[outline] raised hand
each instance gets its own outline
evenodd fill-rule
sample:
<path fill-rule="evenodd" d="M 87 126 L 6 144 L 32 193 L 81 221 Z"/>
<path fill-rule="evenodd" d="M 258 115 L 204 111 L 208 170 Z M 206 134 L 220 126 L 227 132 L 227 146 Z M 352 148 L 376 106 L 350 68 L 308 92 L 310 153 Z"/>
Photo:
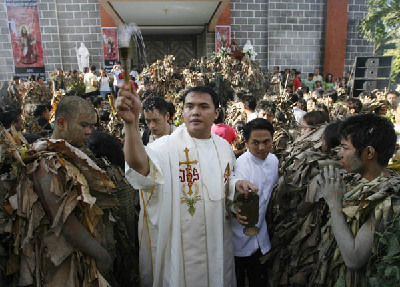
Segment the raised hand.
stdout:
<path fill-rule="evenodd" d="M 115 102 L 115 107 L 118 115 L 127 123 L 139 123 L 141 103 L 137 94 L 135 88 L 128 84 L 124 84 L 124 85 L 120 87 L 117 98 Z"/>

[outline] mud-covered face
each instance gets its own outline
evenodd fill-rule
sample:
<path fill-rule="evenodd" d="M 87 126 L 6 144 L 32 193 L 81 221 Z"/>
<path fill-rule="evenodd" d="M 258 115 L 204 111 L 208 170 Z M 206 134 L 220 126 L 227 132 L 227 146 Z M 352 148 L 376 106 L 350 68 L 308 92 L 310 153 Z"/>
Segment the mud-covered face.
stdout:
<path fill-rule="evenodd" d="M 362 169 L 363 165 L 362 159 L 361 158 L 358 154 L 356 149 L 353 145 L 350 138 L 346 138 L 348 139 L 342 139 L 341 142 L 341 163 L 346 171 L 350 173 L 360 173 Z"/>

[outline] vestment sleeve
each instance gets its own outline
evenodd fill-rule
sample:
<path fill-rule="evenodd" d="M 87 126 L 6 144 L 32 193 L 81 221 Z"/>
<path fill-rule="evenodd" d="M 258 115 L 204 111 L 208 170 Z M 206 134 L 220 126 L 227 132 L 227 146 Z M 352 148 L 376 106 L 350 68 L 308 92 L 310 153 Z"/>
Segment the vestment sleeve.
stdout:
<path fill-rule="evenodd" d="M 131 185 L 136 189 L 141 189 L 145 191 L 150 190 L 155 186 L 160 185 L 164 183 L 164 178 L 158 157 L 156 155 L 152 150 L 146 147 L 146 151 L 148 155 L 150 167 L 150 171 L 148 175 L 144 176 L 137 172 L 133 169 L 125 162 L 125 176 Z"/>

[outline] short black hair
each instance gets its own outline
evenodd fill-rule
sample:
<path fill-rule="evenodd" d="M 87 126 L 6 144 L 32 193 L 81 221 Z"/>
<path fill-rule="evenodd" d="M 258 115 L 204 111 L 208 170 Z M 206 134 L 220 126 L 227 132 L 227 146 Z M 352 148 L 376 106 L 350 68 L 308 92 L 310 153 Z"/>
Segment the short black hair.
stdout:
<path fill-rule="evenodd" d="M 184 105 L 185 104 L 185 100 L 187 95 L 192 92 L 197 93 L 206 93 L 210 95 L 212 99 L 214 105 L 216 110 L 219 106 L 220 100 L 218 95 L 211 87 L 205 86 L 202 85 L 202 86 L 191 87 L 185 91 L 182 97 L 182 101 Z"/>
<path fill-rule="evenodd" d="M 340 132 L 342 139 L 350 140 L 355 148 L 359 156 L 360 156 L 364 149 L 369 146 L 373 147 L 377 153 L 377 161 L 379 165 L 386 166 L 394 153 L 397 137 L 392 123 L 388 119 L 371 113 L 366 114 L 356 115 L 349 118 L 343 122 Z"/>
<path fill-rule="evenodd" d="M 258 104 L 258 110 L 263 110 L 268 112 L 272 112 L 275 116 L 276 110 L 276 104 L 272 101 L 261 100 Z"/>
<path fill-rule="evenodd" d="M 252 95 L 244 95 L 240 97 L 240 100 L 247 109 L 254 110 L 256 109 L 257 103 L 256 98 Z"/>
<path fill-rule="evenodd" d="M 327 125 L 324 131 L 323 135 L 327 150 L 329 150 L 335 147 L 340 145 L 341 136 L 340 135 L 340 131 L 342 122 L 335 122 L 328 125 Z"/>
<path fill-rule="evenodd" d="M 96 107 L 102 103 L 103 99 L 103 97 L 98 97 L 94 98 L 92 103 L 94 107 Z"/>
<path fill-rule="evenodd" d="M 110 163 L 120 167 L 123 171 L 124 169 L 125 163 L 122 143 L 115 137 L 109 134 L 102 132 L 97 131 L 93 131 L 87 143 L 87 145 L 92 152 L 98 157 L 106 157 L 110 162 Z"/>
<path fill-rule="evenodd" d="M 247 141 L 250 139 L 251 133 L 253 130 L 268 130 L 271 134 L 272 138 L 273 137 L 274 131 L 273 125 L 267 120 L 263 118 L 257 118 L 253 120 L 252 120 L 244 125 L 243 130 L 243 135 L 246 141 Z"/>
<path fill-rule="evenodd" d="M 222 109 L 220 109 L 219 112 L 218 117 L 214 120 L 214 124 L 219 124 L 224 122 L 224 113 Z"/>
<path fill-rule="evenodd" d="M 387 92 L 386 95 L 391 94 L 393 94 L 397 96 L 395 97 L 400 97 L 400 93 L 394 90 L 391 90 Z"/>
<path fill-rule="evenodd" d="M 157 96 L 152 96 L 148 98 L 143 102 L 143 108 L 144 112 L 151 112 L 157 109 L 161 115 L 162 113 L 163 117 L 168 111 L 169 106 L 165 99 L 162 98 Z"/>
<path fill-rule="evenodd" d="M 13 76 L 13 81 L 19 80 L 21 78 L 18 76 Z"/>
<path fill-rule="evenodd" d="M 360 113 L 362 109 L 363 106 L 361 101 L 357 98 L 348 98 L 346 101 L 346 106 L 350 109 L 354 109 L 356 113 Z"/>
<path fill-rule="evenodd" d="M 334 90 L 330 91 L 325 91 L 323 94 L 324 97 L 328 97 L 332 99 L 334 103 L 337 101 L 338 97 L 338 95 L 336 91 Z"/>
<path fill-rule="evenodd" d="M 96 66 L 92 65 L 94 66 L 91 66 L 90 70 L 92 71 L 96 71 Z"/>
<path fill-rule="evenodd" d="M 303 120 L 307 125 L 312 126 L 316 126 L 324 123 L 329 121 L 329 117 L 327 113 L 322 111 L 313 111 L 306 113 L 303 118 Z"/>
<path fill-rule="evenodd" d="M 173 118 L 175 114 L 175 105 L 170 101 L 166 101 L 168 106 L 168 111 L 171 118 Z"/>
<path fill-rule="evenodd" d="M 18 110 L 6 110 L 8 111 L 4 111 L 0 112 L 0 123 L 3 124 L 4 128 L 8 129 L 10 128 L 12 124 L 17 123 L 20 118 L 21 114 L 22 113 Z"/>
<path fill-rule="evenodd" d="M 39 104 L 38 106 L 37 104 L 34 110 L 33 115 L 35 118 L 40 117 L 41 117 L 44 112 L 48 109 L 46 105 L 42 104 Z"/>

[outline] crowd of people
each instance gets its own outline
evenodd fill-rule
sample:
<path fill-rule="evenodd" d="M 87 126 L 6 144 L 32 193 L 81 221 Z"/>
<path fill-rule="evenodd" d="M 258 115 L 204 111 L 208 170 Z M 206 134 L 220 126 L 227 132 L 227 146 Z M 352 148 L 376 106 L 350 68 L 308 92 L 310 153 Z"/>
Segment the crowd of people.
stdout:
<path fill-rule="evenodd" d="M 169 73 L 172 77 L 162 81 L 139 74 L 135 65 L 130 72 L 130 81 L 126 83 L 121 63 L 117 62 L 109 73 L 105 69 L 84 68 L 84 72 L 55 70 L 46 84 L 42 78 L 32 77 L 26 82 L 15 76 L 2 98 L 1 123 L 1 178 L 0 189 L 3 208 L 0 212 L 0 283 L 23 286 L 339 286 L 394 286 L 399 279 L 400 187 L 398 146 L 400 142 L 400 94 L 396 90 L 364 92 L 357 97 L 350 97 L 351 75 L 335 79 L 329 72 L 323 77 L 317 68 L 303 80 L 300 71 L 275 67 L 272 73 L 264 74 L 262 95 L 233 85 L 227 78 L 220 82 L 232 86 L 233 94 L 226 99 L 217 93 L 219 84 L 202 79 L 197 84 L 199 73 L 208 68 L 218 80 L 217 68 L 189 66 Z M 175 86 L 173 95 L 160 95 L 166 82 Z"/>

